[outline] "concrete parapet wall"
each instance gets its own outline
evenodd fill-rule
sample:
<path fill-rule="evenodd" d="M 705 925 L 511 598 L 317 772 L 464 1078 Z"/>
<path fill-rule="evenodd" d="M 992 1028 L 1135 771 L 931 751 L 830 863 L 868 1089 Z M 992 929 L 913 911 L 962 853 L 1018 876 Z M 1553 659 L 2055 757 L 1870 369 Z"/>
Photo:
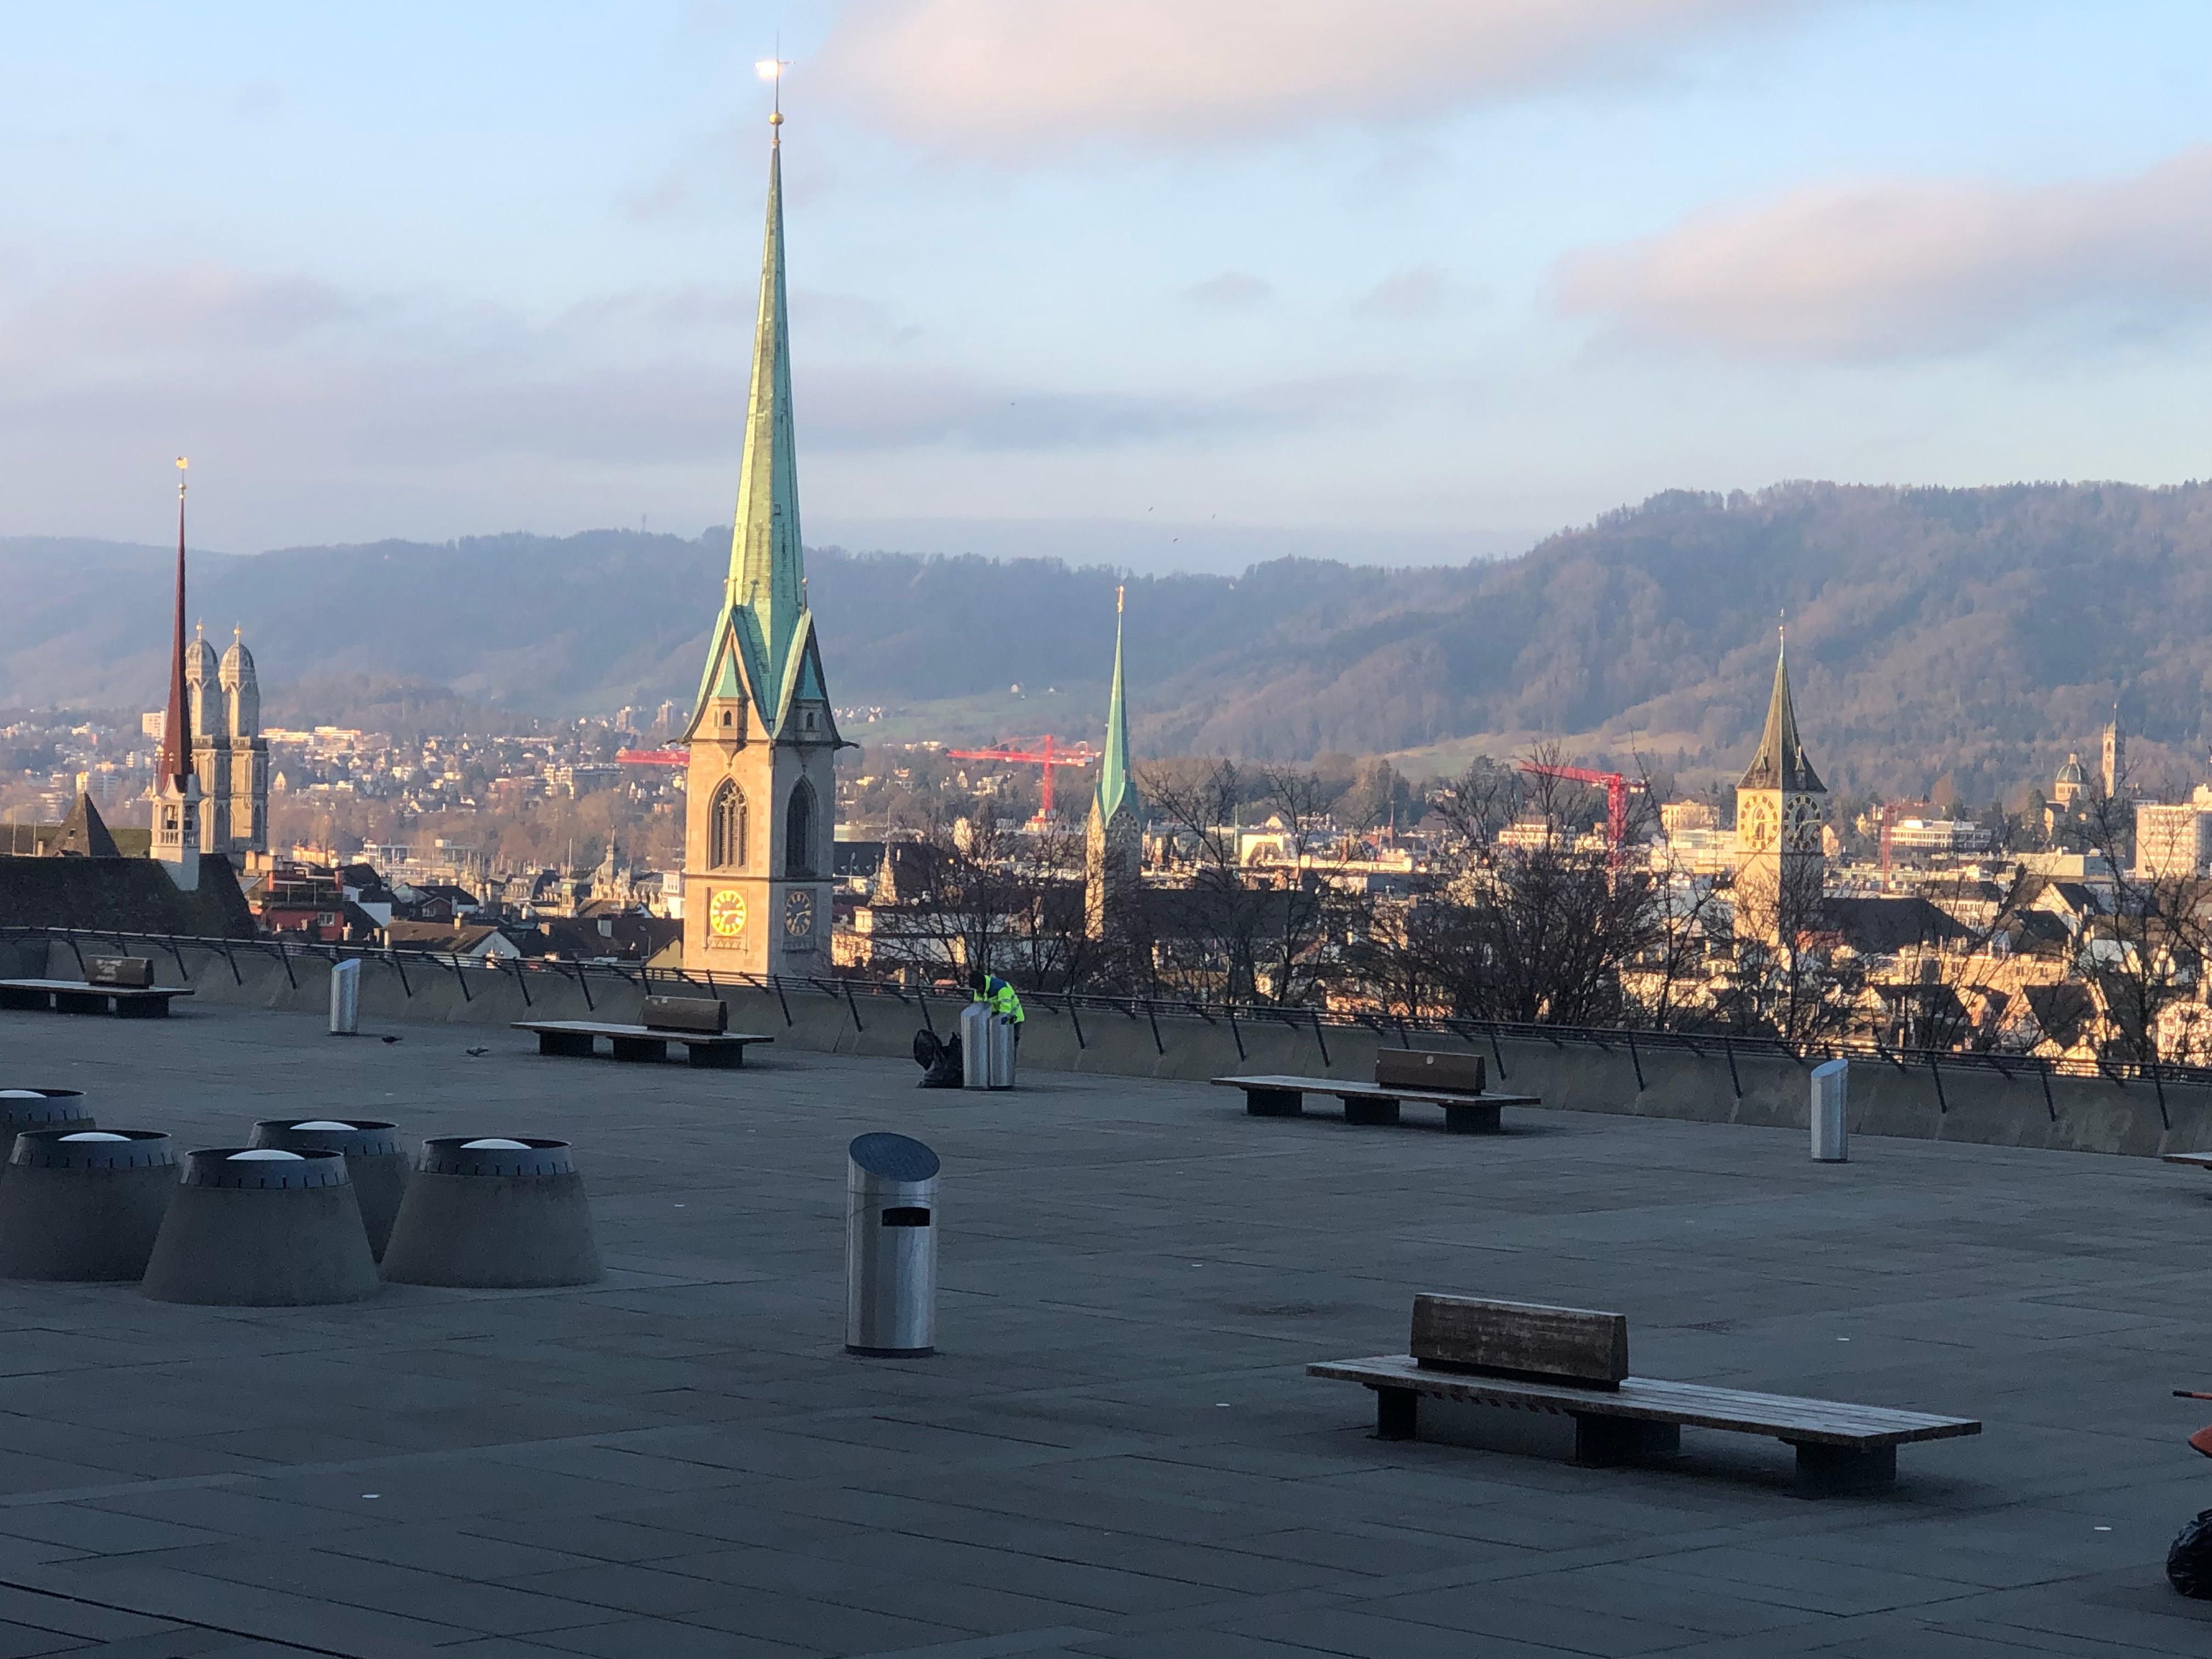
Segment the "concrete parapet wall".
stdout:
<path fill-rule="evenodd" d="M 2041 1075 L 2022 1067 L 2008 1079 L 1993 1072 L 1854 1060 L 1849 1085 L 1852 1133 L 2146 1156 L 2174 1151 L 2212 1151 L 2212 1089 L 2167 1083 L 2161 1092 L 2148 1083 Z M 1419 1046 L 1467 1048 L 1491 1058 L 1493 1090 L 1540 1096 L 1547 1108 L 1804 1129 L 1808 1118 L 1808 1066 L 1765 1054 L 1730 1054 L 1714 1038 L 1698 1052 L 1630 1047 L 1625 1036 L 1608 1048 L 1576 1042 L 1416 1040 Z M 1366 1080 L 1384 1038 L 1364 1028 L 1316 1027 L 1307 1014 L 1280 1020 L 1081 1011 L 1074 1014 L 1033 1001 L 1020 1054 L 1025 1068 L 1195 1080 L 1241 1073 L 1279 1073 Z M 643 988 L 611 975 L 451 967 L 422 958 L 363 958 L 361 1007 L 362 1030 L 403 1023 L 499 1027 L 526 1018 L 637 1019 Z M 925 1017 L 920 1002 L 863 994 L 849 998 L 829 981 L 821 988 L 719 988 L 732 1030 L 761 1032 L 796 1050 L 905 1058 Z M 328 1007 L 329 963 L 318 956 L 182 946 L 183 976 L 201 1006 L 243 1006 L 323 1017 Z M 19 975 L 76 975 L 69 945 L 0 944 L 0 960 Z M 927 1019 L 941 1036 L 956 1030 L 961 1001 L 933 997 Z M 156 951 L 160 982 L 177 982 L 178 956 Z"/>

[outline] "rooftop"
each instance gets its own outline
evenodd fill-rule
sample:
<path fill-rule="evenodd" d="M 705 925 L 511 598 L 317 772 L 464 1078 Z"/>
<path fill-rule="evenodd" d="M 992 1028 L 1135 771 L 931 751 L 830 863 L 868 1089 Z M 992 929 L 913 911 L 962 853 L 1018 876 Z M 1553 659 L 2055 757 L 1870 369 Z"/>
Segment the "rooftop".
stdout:
<path fill-rule="evenodd" d="M 1089 1656 L 1933 1655 L 2206 1653 L 2212 1617 L 2163 1584 L 2166 1544 L 2212 1489 L 2182 1437 L 2212 1413 L 2167 1390 L 2212 1383 L 2201 1255 L 2211 1194 L 2201 1176 L 2142 1159 L 1862 1137 L 1847 1166 L 1809 1164 L 1802 1132 L 1528 1111 L 1501 1138 L 1244 1117 L 1230 1091 L 1047 1073 L 1005 1097 L 920 1092 L 910 1065 L 773 1050 L 738 1073 L 539 1059 L 519 1034 L 415 1024 L 343 1043 L 299 1016 L 192 1007 L 164 1023 L 0 1014 L 11 1083 L 82 1088 L 106 1125 L 170 1128 L 183 1146 L 237 1143 L 252 1117 L 313 1111 L 396 1118 L 410 1136 L 467 1131 L 568 1137 L 592 1186 L 608 1280 L 575 1291 L 467 1292 L 398 1287 L 336 1310 L 194 1310 L 147 1303 L 131 1287 L 0 1285 L 0 1653 L 411 1656 L 879 1654 Z M 1304 1377 L 1306 1361 L 1401 1350 L 1415 1291 L 1447 1290 L 1625 1311 L 1638 1373 L 1982 1417 L 1984 1437 L 1905 1449 L 1893 1495 L 1810 1502 L 1791 1496 L 1785 1447 L 1692 1432 L 1674 1466 L 1612 1470 L 1449 1444 L 1377 1443 L 1364 1391 Z M 916 1134 L 943 1155 L 944 1291 L 936 1358 L 863 1361 L 841 1352 L 843 1146 L 878 1128 Z"/>

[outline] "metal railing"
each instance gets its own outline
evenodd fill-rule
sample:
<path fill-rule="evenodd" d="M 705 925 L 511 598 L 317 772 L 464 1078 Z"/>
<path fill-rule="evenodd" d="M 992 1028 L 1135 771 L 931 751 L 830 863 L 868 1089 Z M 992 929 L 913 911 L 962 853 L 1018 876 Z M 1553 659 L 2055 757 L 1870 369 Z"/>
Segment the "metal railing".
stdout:
<path fill-rule="evenodd" d="M 1083 1019 L 1143 1022 L 1159 1055 L 1167 1052 L 1160 1020 L 1200 1020 L 1230 1034 L 1241 1062 L 1248 1058 L 1247 1032 L 1279 1027 L 1312 1036 L 1324 1065 L 1331 1064 L 1328 1036 L 1365 1032 L 1408 1048 L 1417 1036 L 1444 1036 L 1488 1052 L 1501 1081 L 1510 1079 L 1502 1043 L 1545 1043 L 1555 1048 L 1592 1048 L 1628 1058 L 1640 1092 L 1648 1085 L 1643 1061 L 1648 1054 L 1681 1053 L 1726 1060 L 1735 1097 L 1743 1097 L 1738 1059 L 1783 1059 L 1802 1067 L 1834 1057 L 1887 1065 L 1902 1074 L 1927 1072 L 1942 1111 L 1948 1112 L 1943 1073 L 1996 1073 L 2008 1082 L 2036 1079 L 2052 1121 L 2057 1116 L 2050 1079 L 2067 1078 L 2152 1086 L 2167 1127 L 2166 1085 L 2212 1088 L 2212 1066 L 1945 1049 L 1892 1048 L 1873 1041 L 1837 1039 L 1799 1044 L 1775 1037 L 1723 1031 L 1570 1026 L 1449 1016 L 1336 1011 L 1299 1006 L 1212 1002 L 1186 998 L 1032 990 L 1022 993 L 1025 1007 L 1068 1019 L 1079 1049 L 1091 1046 Z M 775 999 L 787 1027 L 796 1023 L 792 999 L 820 996 L 842 1004 L 858 1031 L 892 1005 L 916 1009 L 933 1032 L 932 1001 L 964 1006 L 970 999 L 964 986 L 915 985 L 854 975 L 786 975 L 646 968 L 599 961 L 484 957 L 267 937 L 238 938 L 162 935 L 32 926 L 0 926 L 0 939 L 33 938 L 68 945 L 82 967 L 84 945 L 167 952 L 189 981 L 186 949 L 221 957 L 241 986 L 240 955 L 274 958 L 296 989 L 296 962 L 358 959 L 391 965 L 410 1000 L 416 992 L 409 966 L 453 974 L 466 1001 L 486 975 L 513 979 L 526 1006 L 533 1003 L 532 985 L 574 984 L 595 1010 L 594 982 L 653 994 L 750 990 Z"/>

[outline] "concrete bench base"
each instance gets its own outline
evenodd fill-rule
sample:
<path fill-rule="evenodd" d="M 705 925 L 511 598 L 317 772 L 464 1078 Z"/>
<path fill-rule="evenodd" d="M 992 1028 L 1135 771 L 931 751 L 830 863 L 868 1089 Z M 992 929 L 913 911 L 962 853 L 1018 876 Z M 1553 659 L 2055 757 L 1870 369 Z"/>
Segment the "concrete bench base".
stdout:
<path fill-rule="evenodd" d="M 112 1015 L 120 1018 L 164 1018 L 169 1016 L 171 999 L 194 994 L 188 988 L 130 988 L 93 983 L 88 981 L 38 979 L 0 980 L 0 1008 L 51 1011 L 73 1014 Z"/>
<path fill-rule="evenodd" d="M 1457 1091 L 1414 1089 L 1315 1077 L 1270 1076 L 1212 1079 L 1214 1085 L 1243 1089 L 1249 1115 L 1269 1117 L 1302 1116 L 1306 1092 L 1335 1094 L 1343 1103 L 1346 1122 L 1357 1125 L 1395 1125 L 1401 1121 L 1401 1107 L 1407 1101 L 1437 1106 L 1443 1109 L 1448 1133 L 1497 1133 L 1501 1129 L 1500 1110 L 1504 1105 L 1531 1106 L 1541 1104 L 1538 1097 L 1488 1093 L 1474 1096 Z"/>
<path fill-rule="evenodd" d="M 512 1028 L 536 1032 L 542 1056 L 593 1057 L 598 1039 L 606 1037 L 615 1060 L 641 1062 L 665 1062 L 671 1042 L 685 1045 L 690 1066 L 703 1068 L 737 1068 L 742 1066 L 747 1046 L 774 1042 L 772 1036 L 739 1033 L 710 1033 L 586 1021 L 514 1022 Z"/>
<path fill-rule="evenodd" d="M 1631 1464 L 1676 1453 L 1682 1426 L 1765 1435 L 1792 1445 L 1796 1454 L 1796 1490 L 1808 1497 L 1882 1492 L 1894 1484 L 1898 1444 L 1980 1433 L 1980 1422 L 1808 1398 L 1774 1395 L 1631 1376 L 1613 1389 L 1425 1367 L 1407 1354 L 1310 1364 L 1308 1375 L 1363 1383 L 1376 1394 L 1377 1438 L 1403 1441 L 1418 1438 L 1419 1402 L 1423 1396 L 1568 1415 L 1574 1419 L 1576 1462 L 1598 1467 Z"/>

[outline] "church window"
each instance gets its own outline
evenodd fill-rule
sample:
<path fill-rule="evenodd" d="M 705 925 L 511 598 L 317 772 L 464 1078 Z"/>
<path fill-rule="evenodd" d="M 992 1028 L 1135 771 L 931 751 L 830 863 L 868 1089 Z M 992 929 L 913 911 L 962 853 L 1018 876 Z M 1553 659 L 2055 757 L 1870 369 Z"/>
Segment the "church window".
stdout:
<path fill-rule="evenodd" d="M 741 867 L 746 860 L 748 827 L 748 805 L 744 794 L 732 781 L 726 780 L 719 787 L 709 806 L 708 863 L 711 868 Z"/>
<path fill-rule="evenodd" d="M 816 801 L 811 785 L 802 778 L 792 792 L 787 811 L 785 875 L 798 878 L 814 874 L 813 848 Z"/>
<path fill-rule="evenodd" d="M 732 726 L 733 720 L 732 710 L 726 708 L 721 711 L 720 722 L 722 727 L 727 728 Z"/>

